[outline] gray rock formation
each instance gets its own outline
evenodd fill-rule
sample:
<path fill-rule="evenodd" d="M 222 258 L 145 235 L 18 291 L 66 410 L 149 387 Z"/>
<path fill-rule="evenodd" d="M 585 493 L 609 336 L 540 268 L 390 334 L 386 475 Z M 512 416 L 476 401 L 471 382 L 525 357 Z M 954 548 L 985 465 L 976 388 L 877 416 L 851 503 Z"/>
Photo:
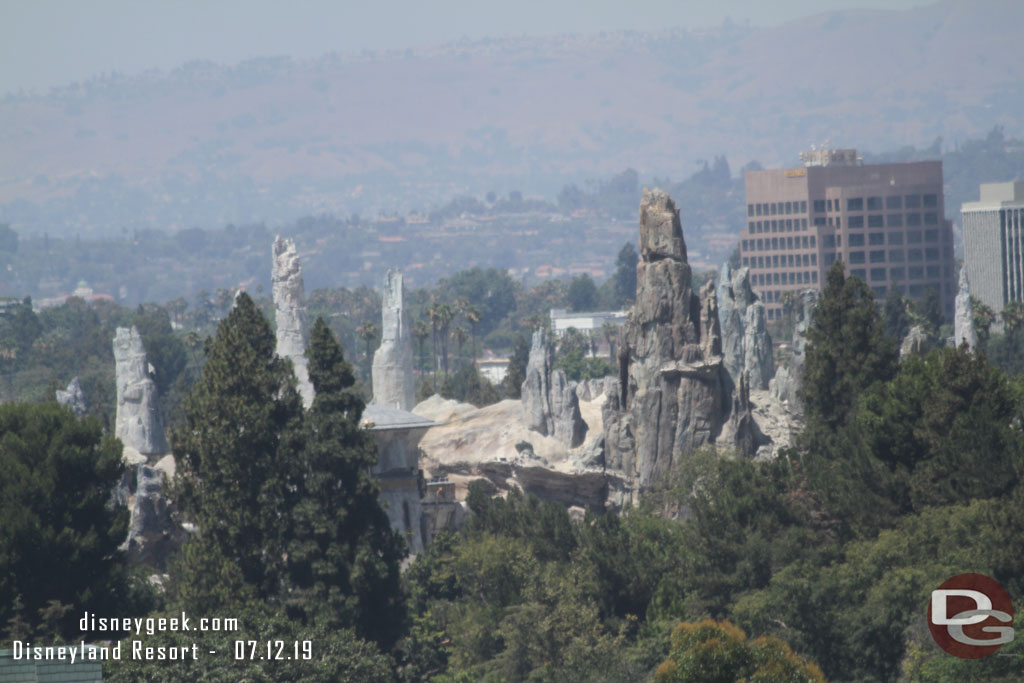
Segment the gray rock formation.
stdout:
<path fill-rule="evenodd" d="M 87 406 L 81 386 L 77 375 L 71 381 L 65 390 L 56 389 L 56 400 L 59 404 L 70 407 L 73 411 L 75 416 L 80 418 L 87 413 Z"/>
<path fill-rule="evenodd" d="M 161 569 L 166 569 L 168 559 L 184 538 L 181 527 L 175 524 L 172 517 L 173 506 L 163 494 L 163 486 L 174 474 L 173 456 L 165 456 L 153 467 L 140 463 L 135 470 L 134 481 L 128 482 L 127 500 L 131 513 L 128 535 L 124 546 L 131 564 L 144 564 Z M 125 474 L 130 476 L 131 469 Z"/>
<path fill-rule="evenodd" d="M 748 372 L 750 386 L 754 389 L 767 389 L 774 374 L 774 365 L 772 341 L 767 329 L 765 307 L 754 293 L 750 285 L 748 268 L 742 268 L 733 273 L 727 263 L 722 268 L 717 293 L 718 312 L 722 333 L 722 343 L 725 367 L 735 387 L 739 385 L 742 372 Z"/>
<path fill-rule="evenodd" d="M 955 300 L 954 338 L 954 345 L 958 346 L 965 342 L 971 350 L 977 347 L 977 339 L 973 319 L 973 308 L 970 298 L 970 294 L 966 268 L 961 268 L 959 279 L 959 290 Z"/>
<path fill-rule="evenodd" d="M 293 240 L 277 236 L 273 244 L 273 263 L 272 278 L 276 325 L 276 350 L 279 357 L 291 359 L 298 384 L 298 390 L 306 408 L 311 405 L 315 393 L 309 378 L 305 353 L 308 343 L 308 331 L 306 326 L 304 300 L 304 288 L 299 257 Z"/>
<path fill-rule="evenodd" d="M 779 366 L 770 382 L 769 389 L 771 395 L 797 411 L 802 408 L 798 396 L 806 354 L 807 341 L 806 336 L 811 324 L 814 310 L 818 302 L 819 292 L 814 289 L 806 289 L 799 293 L 792 347 L 788 365 Z"/>
<path fill-rule="evenodd" d="M 587 424 L 582 419 L 575 384 L 567 380 L 564 371 L 554 368 L 553 351 L 545 330 L 541 328 L 534 332 L 526 373 L 521 392 L 524 420 L 528 428 L 545 436 L 553 436 L 571 448 L 577 447 L 583 443 L 587 430 Z"/>
<path fill-rule="evenodd" d="M 900 352 L 900 359 L 901 361 L 911 355 L 922 357 L 927 353 L 929 344 L 927 336 L 922 326 L 916 325 L 910 328 L 901 345 Z"/>
<path fill-rule="evenodd" d="M 380 346 L 374 354 L 372 367 L 373 399 L 375 403 L 409 411 L 415 406 L 415 395 L 413 371 L 413 349 L 410 323 L 404 304 L 405 295 L 401 271 L 388 269 L 384 282 L 382 310 L 382 333 Z"/>
<path fill-rule="evenodd" d="M 150 369 L 141 337 L 136 327 L 128 328 L 117 328 L 113 343 L 115 363 L 116 403 L 115 435 L 124 445 L 124 456 L 130 463 L 143 461 L 154 455 L 162 455 L 169 451 L 164 432 L 155 383 L 150 375 Z"/>
<path fill-rule="evenodd" d="M 746 431 L 753 424 L 748 396 L 737 395 L 736 416 L 732 416 L 714 286 L 710 282 L 698 296 L 693 289 L 678 210 L 665 192 L 645 190 L 640 207 L 641 260 L 637 267 L 637 302 L 630 312 L 619 336 L 619 377 L 606 383 L 606 400 L 603 411 L 605 467 L 622 471 L 639 493 L 669 472 L 676 460 L 707 444 L 742 447 L 745 442 L 759 440 L 759 434 Z M 732 420 L 734 428 L 723 435 L 723 427 Z"/>

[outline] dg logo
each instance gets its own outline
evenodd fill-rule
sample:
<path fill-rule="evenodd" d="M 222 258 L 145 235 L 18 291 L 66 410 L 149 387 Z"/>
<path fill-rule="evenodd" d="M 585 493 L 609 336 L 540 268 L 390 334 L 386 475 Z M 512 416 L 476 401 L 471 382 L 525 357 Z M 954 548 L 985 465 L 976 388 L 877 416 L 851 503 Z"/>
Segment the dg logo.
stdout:
<path fill-rule="evenodd" d="M 1002 586 L 995 580 L 982 574 L 967 573 L 952 577 L 932 592 L 928 610 L 928 622 L 930 631 L 937 644 L 948 653 L 964 659 L 975 659 L 989 656 L 1014 639 L 1013 618 L 1013 608 L 1010 597 Z"/>

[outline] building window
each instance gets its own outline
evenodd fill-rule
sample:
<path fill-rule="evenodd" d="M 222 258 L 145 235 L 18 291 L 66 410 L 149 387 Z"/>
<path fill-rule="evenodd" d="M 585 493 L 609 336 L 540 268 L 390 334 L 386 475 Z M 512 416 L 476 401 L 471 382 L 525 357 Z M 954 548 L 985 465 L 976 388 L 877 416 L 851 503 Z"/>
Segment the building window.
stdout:
<path fill-rule="evenodd" d="M 841 226 L 841 217 L 837 216 L 836 218 L 835 216 L 835 228 L 840 230 Z"/>
<path fill-rule="evenodd" d="M 807 201 L 803 199 L 800 203 L 800 213 L 802 213 L 806 214 L 807 212 Z"/>
<path fill-rule="evenodd" d="M 904 243 L 903 236 L 903 232 L 892 232 L 887 234 L 889 235 L 888 242 L 891 245 L 901 245 Z"/>
<path fill-rule="evenodd" d="M 813 234 L 810 237 L 810 247 L 812 248 L 816 248 L 815 241 L 816 243 L 816 238 Z"/>
<path fill-rule="evenodd" d="M 777 215 L 777 204 L 775 203 L 771 203 L 770 206 L 770 214 L 773 215 Z"/>
<path fill-rule="evenodd" d="M 756 216 L 761 216 L 762 214 L 762 206 L 759 202 L 759 204 L 754 205 L 755 213 Z"/>
<path fill-rule="evenodd" d="M 873 281 L 884 281 L 886 278 L 886 268 L 870 268 L 870 279 Z"/>
<path fill-rule="evenodd" d="M 834 209 L 832 207 L 833 205 L 833 200 L 830 198 L 826 200 L 826 202 L 828 211 L 830 212 Z"/>
<path fill-rule="evenodd" d="M 895 280 L 901 280 L 905 278 L 905 272 L 903 267 L 890 268 L 890 279 Z"/>
<path fill-rule="evenodd" d="M 809 256 L 811 256 L 811 264 L 812 266 L 816 266 L 816 253 L 813 253 Z"/>
<path fill-rule="evenodd" d="M 793 228 L 793 219 L 787 219 L 785 220 L 786 230 L 788 232 L 792 232 Z"/>
<path fill-rule="evenodd" d="M 870 233 L 868 243 L 871 245 L 884 245 L 885 241 L 885 233 Z"/>
<path fill-rule="evenodd" d="M 850 270 L 851 276 L 860 278 L 863 282 L 867 280 L 866 272 L 865 269 L 859 269 L 855 268 Z"/>
<path fill-rule="evenodd" d="M 856 233 L 848 235 L 848 245 L 852 247 L 857 247 L 864 246 L 865 242 L 864 234 L 860 233 Z"/>
<path fill-rule="evenodd" d="M 831 266 L 836 260 L 836 254 L 832 252 L 827 253 L 823 254 L 823 264 L 826 268 Z"/>
<path fill-rule="evenodd" d="M 794 265 L 794 261 L 795 255 L 793 254 L 788 254 L 787 257 L 787 263 L 789 267 L 793 267 Z"/>
<path fill-rule="evenodd" d="M 826 211 L 826 202 L 822 198 L 818 200 L 813 200 L 813 211 L 816 213 L 822 213 Z"/>
<path fill-rule="evenodd" d="M 773 274 L 773 284 L 777 285 L 780 284 L 780 273 L 776 272 L 774 273 Z"/>
<path fill-rule="evenodd" d="M 808 228 L 808 220 L 804 217 L 801 221 L 802 226 L 802 230 L 806 231 Z"/>
<path fill-rule="evenodd" d="M 939 258 L 939 249 L 934 247 L 929 247 L 925 249 L 925 259 L 929 261 L 937 261 Z"/>
<path fill-rule="evenodd" d="M 937 208 L 937 194 L 924 194 L 923 197 L 923 208 Z"/>
<path fill-rule="evenodd" d="M 903 227 L 903 214 L 887 214 L 887 227 Z"/>
<path fill-rule="evenodd" d="M 749 204 L 747 205 L 748 211 L 748 216 L 753 216 L 754 214 L 754 206 L 753 204 Z"/>
<path fill-rule="evenodd" d="M 921 249 L 916 249 L 912 248 L 907 250 L 907 260 L 912 262 L 919 261 L 923 261 L 923 253 Z"/>
<path fill-rule="evenodd" d="M 765 264 L 764 257 L 760 256 L 757 257 L 758 264 L 757 268 L 764 268 Z"/>
<path fill-rule="evenodd" d="M 863 198 L 849 198 L 847 201 L 847 211 L 863 211 Z"/>
<path fill-rule="evenodd" d="M 898 249 L 894 250 L 889 250 L 889 262 L 893 262 L 898 263 L 904 261 L 904 253 L 902 249 Z"/>
<path fill-rule="evenodd" d="M 772 256 L 772 267 L 777 268 L 779 267 L 779 256 L 780 255 L 776 254 Z"/>
<path fill-rule="evenodd" d="M 749 266 L 749 257 L 743 257 L 742 260 L 742 264 L 745 268 Z"/>
<path fill-rule="evenodd" d="M 792 202 L 788 201 L 786 202 L 785 203 L 785 214 L 792 214 L 793 212 L 792 206 Z"/>
<path fill-rule="evenodd" d="M 937 225 L 938 223 L 937 213 L 933 212 L 926 212 L 924 215 L 924 225 Z"/>
<path fill-rule="evenodd" d="M 921 284 L 911 284 L 909 287 L 909 295 L 914 298 L 919 298 L 923 296 L 924 290 L 924 286 Z"/>
<path fill-rule="evenodd" d="M 865 264 L 865 252 L 861 251 L 855 251 L 848 254 L 850 264 Z"/>
<path fill-rule="evenodd" d="M 836 236 L 833 234 L 826 234 L 822 236 L 822 243 L 823 247 L 831 248 L 836 246 Z"/>
<path fill-rule="evenodd" d="M 793 249 L 794 247 L 794 241 L 792 237 L 787 237 L 789 238 L 786 238 L 787 245 L 787 249 Z"/>
<path fill-rule="evenodd" d="M 906 216 L 906 225 L 910 227 L 921 226 L 921 213 L 908 213 Z"/>
<path fill-rule="evenodd" d="M 812 283 L 817 283 L 818 279 L 818 275 L 817 271 L 812 271 L 811 275 L 812 277 Z"/>
<path fill-rule="evenodd" d="M 794 272 L 790 272 L 789 275 L 789 284 L 796 284 L 796 273 Z"/>
<path fill-rule="evenodd" d="M 882 198 L 877 196 L 873 197 L 867 197 L 867 211 L 882 211 Z"/>
<path fill-rule="evenodd" d="M 886 196 L 886 210 L 898 210 L 902 209 L 902 196 L 898 195 Z"/>
<path fill-rule="evenodd" d="M 924 236 L 925 242 L 933 243 L 938 242 L 938 229 L 928 229 L 924 231 Z"/>
<path fill-rule="evenodd" d="M 875 294 L 876 298 L 884 298 L 886 294 L 886 286 L 876 286 L 872 288 Z"/>
<path fill-rule="evenodd" d="M 870 263 L 885 263 L 885 250 L 872 250 L 869 255 Z"/>
<path fill-rule="evenodd" d="M 764 243 L 763 239 L 758 238 L 756 242 L 756 250 L 759 251 L 763 251 L 764 249 Z"/>
<path fill-rule="evenodd" d="M 852 229 L 855 228 L 864 228 L 864 218 L 861 214 L 857 216 L 852 216 L 848 217 L 848 227 Z"/>
<path fill-rule="evenodd" d="M 936 265 L 930 265 L 926 267 L 926 274 L 929 279 L 938 279 L 940 276 L 940 267 Z"/>
<path fill-rule="evenodd" d="M 868 228 L 880 228 L 884 226 L 883 220 L 883 216 L 880 214 L 872 214 L 868 216 Z"/>
<path fill-rule="evenodd" d="M 842 244 L 842 235 L 836 235 L 836 246 L 841 248 Z"/>
<path fill-rule="evenodd" d="M 907 244 L 920 244 L 922 241 L 922 235 L 921 231 L 909 231 L 907 234 Z"/>
<path fill-rule="evenodd" d="M 904 198 L 905 209 L 917 209 L 921 208 L 921 195 L 906 195 Z"/>
<path fill-rule="evenodd" d="M 809 241 L 808 236 L 803 236 L 802 239 L 802 248 L 806 249 L 809 248 Z"/>
<path fill-rule="evenodd" d="M 919 279 L 923 279 L 924 275 L 924 270 L 922 266 L 909 266 L 908 269 L 908 275 L 910 280 Z"/>
<path fill-rule="evenodd" d="M 826 218 L 822 216 L 818 217 L 813 218 L 815 227 L 824 227 L 826 224 Z"/>

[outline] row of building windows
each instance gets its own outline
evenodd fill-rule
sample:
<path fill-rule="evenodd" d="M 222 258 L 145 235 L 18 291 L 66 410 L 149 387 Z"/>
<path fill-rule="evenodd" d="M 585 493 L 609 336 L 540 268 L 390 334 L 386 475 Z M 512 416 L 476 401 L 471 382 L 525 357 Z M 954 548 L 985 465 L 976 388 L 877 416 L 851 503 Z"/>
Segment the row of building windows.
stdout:
<path fill-rule="evenodd" d="M 818 275 L 817 271 L 796 271 L 787 273 L 774 273 L 772 278 L 766 283 L 767 286 L 776 285 L 799 284 L 816 284 L 818 280 Z M 759 290 L 758 293 L 762 298 L 764 302 L 769 304 L 780 302 L 786 290 Z"/>
<path fill-rule="evenodd" d="M 808 205 L 807 201 L 787 201 L 787 202 L 748 204 L 748 216 L 790 215 L 791 214 L 806 214 Z"/>
<path fill-rule="evenodd" d="M 935 211 L 926 213 L 888 214 L 869 214 L 866 218 L 862 215 L 848 217 L 847 227 L 851 229 L 867 227 L 871 228 L 894 227 L 915 227 L 923 225 L 938 225 L 938 215 Z M 842 224 L 841 217 L 830 217 L 818 216 L 813 219 L 814 227 L 832 227 L 841 230 Z"/>
<path fill-rule="evenodd" d="M 791 250 L 796 249 L 801 249 L 816 248 L 816 236 L 812 235 L 808 236 L 804 236 L 773 238 L 762 238 L 746 240 L 742 240 L 742 251 L 763 251 L 785 249 Z"/>
<path fill-rule="evenodd" d="M 742 266 L 761 269 L 766 268 L 795 267 L 803 266 L 805 267 L 817 265 L 817 253 L 805 254 L 777 254 L 769 256 L 742 257 Z M 756 274 L 751 277 L 757 278 Z"/>
<path fill-rule="evenodd" d="M 873 196 L 865 198 L 861 197 L 847 199 L 847 211 L 861 211 L 866 210 L 873 211 L 890 210 L 938 208 L 938 194 L 908 195 Z M 795 201 L 748 204 L 748 216 L 760 216 L 802 214 L 807 214 L 808 201 Z M 840 211 L 840 199 L 813 199 L 812 208 L 814 213 L 836 212 Z"/>
<path fill-rule="evenodd" d="M 808 221 L 805 217 L 804 219 L 782 219 L 766 221 L 756 221 L 748 222 L 748 232 L 751 234 L 767 232 L 781 232 L 804 231 L 808 230 Z"/>
<path fill-rule="evenodd" d="M 939 232 L 935 229 L 920 231 L 877 233 L 868 233 L 866 237 L 868 246 L 879 246 L 885 244 L 888 235 L 888 245 L 903 245 L 905 239 L 907 244 L 935 243 L 939 242 Z M 842 235 L 833 235 L 827 234 L 822 236 L 822 246 L 827 248 L 834 247 L 841 247 L 843 242 Z M 861 233 L 851 233 L 846 236 L 849 247 L 865 246 L 865 235 Z"/>

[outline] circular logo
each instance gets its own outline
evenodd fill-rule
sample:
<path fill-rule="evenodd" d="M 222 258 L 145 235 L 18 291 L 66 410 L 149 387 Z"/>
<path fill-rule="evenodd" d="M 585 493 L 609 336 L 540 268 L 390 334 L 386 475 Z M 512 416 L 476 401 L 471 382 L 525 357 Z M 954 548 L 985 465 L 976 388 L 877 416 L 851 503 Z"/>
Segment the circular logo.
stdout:
<path fill-rule="evenodd" d="M 948 653 L 964 659 L 976 659 L 992 655 L 1004 644 L 1013 641 L 1013 608 L 1009 595 L 997 581 L 985 575 L 972 573 L 953 576 L 932 592 L 928 610 L 928 622 L 930 631 L 937 644 Z"/>

